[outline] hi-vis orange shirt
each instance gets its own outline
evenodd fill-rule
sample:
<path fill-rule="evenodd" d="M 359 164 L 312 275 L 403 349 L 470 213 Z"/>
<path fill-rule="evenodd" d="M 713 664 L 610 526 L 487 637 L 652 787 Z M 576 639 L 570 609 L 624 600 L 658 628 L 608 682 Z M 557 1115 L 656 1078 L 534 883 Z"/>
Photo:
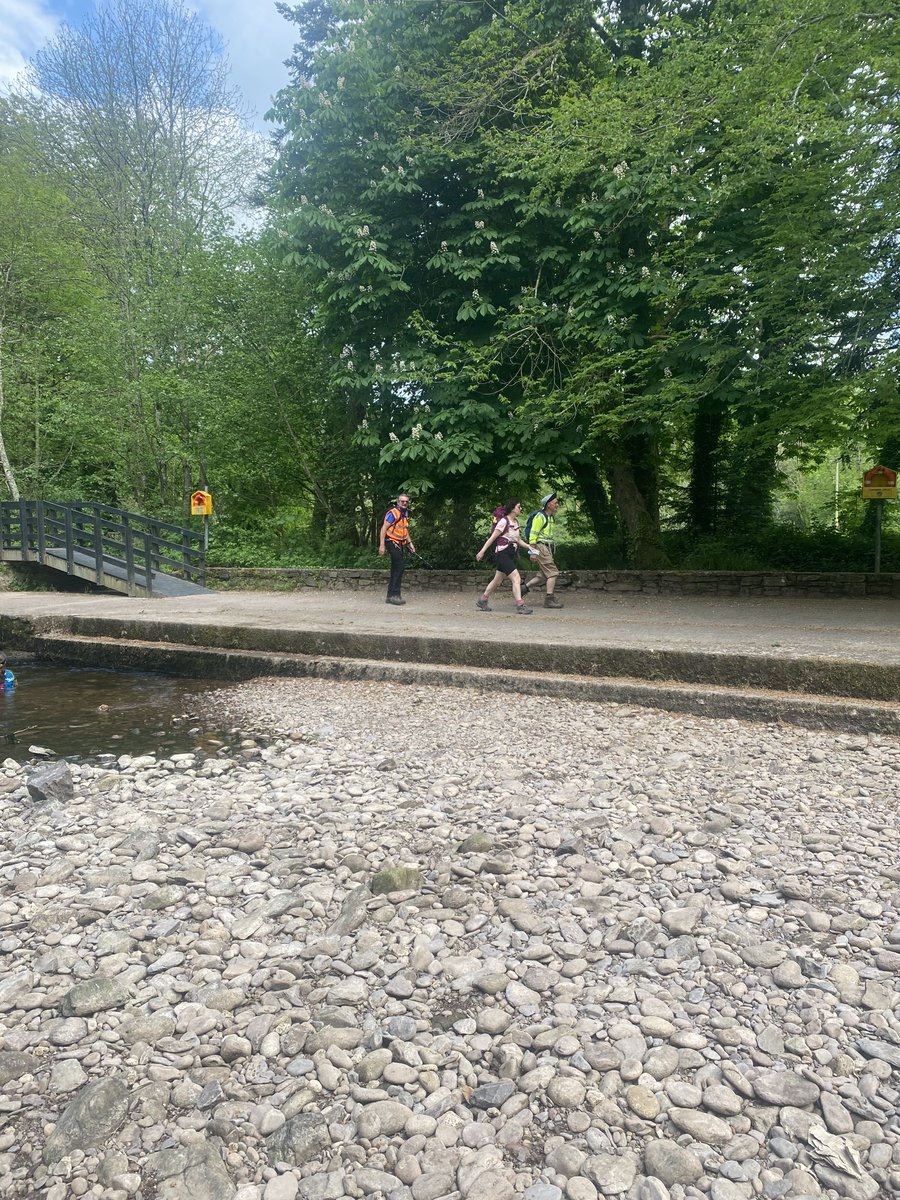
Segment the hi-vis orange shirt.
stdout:
<path fill-rule="evenodd" d="M 409 540 L 408 524 L 409 526 L 408 514 L 398 507 L 392 507 L 385 516 L 388 523 L 385 535 L 387 539 L 398 544 L 403 544 Z"/>

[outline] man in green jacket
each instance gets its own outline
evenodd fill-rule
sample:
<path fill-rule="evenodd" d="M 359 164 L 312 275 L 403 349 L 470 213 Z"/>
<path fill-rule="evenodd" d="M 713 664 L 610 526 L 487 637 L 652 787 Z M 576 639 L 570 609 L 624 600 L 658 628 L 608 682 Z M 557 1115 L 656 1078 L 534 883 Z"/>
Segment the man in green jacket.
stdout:
<path fill-rule="evenodd" d="M 541 509 L 529 518 L 530 526 L 526 540 L 538 550 L 536 565 L 539 573 L 526 583 L 523 589 L 525 593 L 542 581 L 546 582 L 545 608 L 560 609 L 565 606 L 555 597 L 554 592 L 560 572 L 554 561 L 555 546 L 554 540 L 555 517 L 560 503 L 554 491 L 541 499 Z"/>

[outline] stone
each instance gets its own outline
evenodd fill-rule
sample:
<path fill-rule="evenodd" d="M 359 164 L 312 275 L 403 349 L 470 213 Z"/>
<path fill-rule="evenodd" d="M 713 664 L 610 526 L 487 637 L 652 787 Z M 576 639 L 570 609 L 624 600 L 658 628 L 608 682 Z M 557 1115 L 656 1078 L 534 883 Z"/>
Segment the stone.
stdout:
<path fill-rule="evenodd" d="M 457 852 L 461 854 L 484 853 L 490 852 L 493 848 L 493 842 L 490 836 L 483 832 L 477 831 L 470 835 L 458 845 Z"/>
<path fill-rule="evenodd" d="M 75 1150 L 86 1150 L 92 1147 L 103 1147 L 125 1121 L 128 1105 L 128 1092 L 122 1083 L 114 1079 L 92 1081 L 83 1087 L 69 1103 L 46 1142 L 42 1156 L 45 1164 L 52 1165 Z"/>
<path fill-rule="evenodd" d="M 619 1155 L 609 1154 L 598 1154 L 589 1158 L 583 1168 L 583 1174 L 594 1183 L 605 1196 L 621 1195 L 629 1190 L 637 1174 L 638 1160 L 631 1152 Z"/>
<path fill-rule="evenodd" d="M 423 880 L 422 873 L 417 868 L 397 866 L 383 868 L 373 876 L 370 885 L 370 889 L 373 895 L 407 891 L 417 891 L 421 888 Z"/>
<path fill-rule="evenodd" d="M 121 1007 L 125 1004 L 129 997 L 129 990 L 127 986 L 115 979 L 97 978 L 74 985 L 62 998 L 59 1009 L 63 1016 L 82 1016 Z"/>
<path fill-rule="evenodd" d="M 736 1116 L 742 1111 L 743 1103 L 741 1097 L 730 1088 L 719 1085 L 712 1085 L 704 1090 L 702 1100 L 703 1105 L 711 1111 L 721 1116 Z"/>
<path fill-rule="evenodd" d="M 270 1179 L 266 1185 L 263 1195 L 263 1200 L 296 1200 L 299 1189 L 298 1180 L 291 1174 L 284 1174 Z"/>
<path fill-rule="evenodd" d="M 756 968 L 773 968 L 783 961 L 787 954 L 787 948 L 778 943 L 772 942 L 761 942 L 740 947 L 738 953 L 747 965 Z"/>
<path fill-rule="evenodd" d="M 735 1132 L 728 1123 L 716 1116 L 693 1109 L 671 1108 L 666 1115 L 680 1130 L 690 1134 L 695 1140 L 715 1146 L 723 1146 L 729 1142 Z"/>
<path fill-rule="evenodd" d="M 76 1091 L 88 1081 L 88 1077 L 80 1063 L 74 1059 L 67 1059 L 53 1064 L 50 1075 L 50 1090 L 59 1094 L 64 1094 Z"/>
<path fill-rule="evenodd" d="M 371 1139 L 380 1136 L 391 1136 L 402 1131 L 410 1117 L 411 1111 L 407 1106 L 397 1101 L 381 1100 L 365 1106 L 357 1119 L 357 1131 L 360 1137 Z"/>
<path fill-rule="evenodd" d="M 498 1108 L 517 1091 L 516 1084 L 510 1081 L 502 1080 L 497 1082 L 481 1085 L 474 1090 L 470 1098 L 470 1102 L 474 1107 L 482 1109 Z"/>
<path fill-rule="evenodd" d="M 320 1113 L 302 1113 L 292 1117 L 265 1139 L 265 1149 L 269 1163 L 285 1162 L 293 1166 L 299 1166 L 322 1156 L 330 1148 L 331 1140 L 326 1119 Z"/>
<path fill-rule="evenodd" d="M 682 1147 L 675 1141 L 664 1138 L 651 1140 L 645 1145 L 644 1156 L 644 1168 L 647 1175 L 658 1178 L 668 1187 L 691 1184 L 699 1180 L 703 1173 L 703 1167 L 698 1157 L 693 1152 Z"/>
<path fill-rule="evenodd" d="M 5 1050 L 0 1052 L 0 1087 L 25 1075 L 33 1074 L 38 1065 L 38 1060 L 26 1052 Z"/>
<path fill-rule="evenodd" d="M 675 935 L 689 934 L 693 932 L 702 917 L 702 910 L 698 908 L 682 908 L 669 910 L 662 915 L 661 922 L 664 928 Z"/>
<path fill-rule="evenodd" d="M 546 1093 L 548 1101 L 558 1108 L 567 1109 L 580 1108 L 584 1103 L 586 1092 L 586 1088 L 579 1080 L 568 1077 L 558 1077 L 550 1081 L 547 1086 Z"/>
<path fill-rule="evenodd" d="M 230 1179 L 220 1156 L 212 1145 L 204 1140 L 187 1146 L 161 1151 L 150 1156 L 147 1161 L 148 1171 L 157 1179 L 156 1192 L 157 1200 L 234 1200 L 236 1189 Z"/>
<path fill-rule="evenodd" d="M 344 1171 L 332 1171 L 313 1174 L 300 1181 L 299 1188 L 299 1193 L 300 1200 L 341 1200 L 346 1194 L 344 1187 Z"/>
<path fill-rule="evenodd" d="M 761 1072 L 752 1081 L 753 1090 L 757 1096 L 768 1104 L 801 1108 L 814 1104 L 819 1100 L 820 1090 L 814 1083 L 790 1071 L 770 1071 Z"/>
<path fill-rule="evenodd" d="M 26 778 L 26 785 L 29 794 L 34 801 L 59 806 L 66 806 L 75 799 L 74 781 L 68 762 L 61 761 L 43 765 L 32 771 Z"/>
<path fill-rule="evenodd" d="M 123 1022 L 119 1029 L 119 1033 L 122 1039 L 127 1045 L 132 1046 L 138 1042 L 142 1042 L 153 1045 L 174 1033 L 176 1023 L 173 1017 L 160 1013 L 151 1014 L 137 1014 Z"/>
<path fill-rule="evenodd" d="M 877 1039 L 863 1038 L 856 1042 L 857 1049 L 868 1058 L 873 1058 L 887 1063 L 895 1069 L 900 1071 L 900 1044 L 892 1044 Z"/>
<path fill-rule="evenodd" d="M 637 1115 L 647 1120 L 653 1120 L 660 1113 L 660 1105 L 657 1096 L 647 1088 L 639 1085 L 634 1085 L 627 1088 L 625 1092 L 626 1102 L 632 1110 Z"/>

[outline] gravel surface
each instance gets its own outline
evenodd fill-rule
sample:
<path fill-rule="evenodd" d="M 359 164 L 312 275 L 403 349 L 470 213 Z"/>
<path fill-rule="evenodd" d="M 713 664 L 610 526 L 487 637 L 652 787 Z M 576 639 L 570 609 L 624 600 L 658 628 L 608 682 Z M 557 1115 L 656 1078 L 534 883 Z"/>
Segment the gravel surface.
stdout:
<path fill-rule="evenodd" d="M 237 728 L 219 757 L 185 756 L 0 768 L 0 1196 L 15 1198 L 142 1200 L 510 1200 L 676 1200 L 827 1197 L 869 1200 L 900 1195 L 900 869 L 898 826 L 899 741 L 676 716 L 643 709 L 396 685 L 263 680 L 214 694 L 207 709 Z"/>

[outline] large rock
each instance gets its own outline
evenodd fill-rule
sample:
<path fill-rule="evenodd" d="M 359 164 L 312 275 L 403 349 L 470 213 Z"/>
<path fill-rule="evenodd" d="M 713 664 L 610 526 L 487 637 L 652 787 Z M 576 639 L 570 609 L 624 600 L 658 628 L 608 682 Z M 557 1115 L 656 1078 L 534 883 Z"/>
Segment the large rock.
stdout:
<path fill-rule="evenodd" d="M 372 894 L 368 887 L 363 885 L 352 890 L 343 900 L 339 916 L 326 932 L 326 936 L 343 936 L 354 931 L 364 923 L 367 909 L 367 902 L 372 898 Z"/>
<path fill-rule="evenodd" d="M 317 1113 L 303 1113 L 292 1117 L 266 1139 L 266 1152 L 270 1163 L 282 1161 L 292 1165 L 301 1165 L 319 1157 L 329 1148 L 331 1141 L 325 1117 Z"/>
<path fill-rule="evenodd" d="M 411 1114 L 411 1110 L 399 1101 L 383 1100 L 366 1105 L 357 1118 L 357 1130 L 360 1137 L 371 1139 L 381 1136 L 393 1136 L 403 1130 Z"/>
<path fill-rule="evenodd" d="M 820 1090 L 814 1083 L 790 1071 L 762 1071 L 751 1083 L 758 1098 L 771 1105 L 801 1108 L 814 1104 L 819 1100 Z"/>
<path fill-rule="evenodd" d="M 64 995 L 60 1003 L 60 1011 L 64 1017 L 82 1016 L 123 1006 L 129 996 L 128 987 L 114 979 L 98 978 L 77 984 Z"/>
<path fill-rule="evenodd" d="M 703 1167 L 698 1157 L 690 1151 L 681 1147 L 677 1142 L 669 1139 L 658 1139 L 649 1142 L 645 1147 L 644 1160 L 646 1174 L 659 1179 L 668 1186 L 693 1184 L 703 1173 Z"/>
<path fill-rule="evenodd" d="M 40 766 L 27 777 L 26 784 L 29 793 L 35 801 L 56 804 L 65 804 L 74 800 L 74 781 L 67 762 L 56 762 Z"/>
<path fill-rule="evenodd" d="M 696 1140 L 715 1146 L 723 1146 L 729 1142 L 735 1134 L 729 1123 L 716 1116 L 697 1110 L 673 1107 L 668 1113 L 668 1117 L 678 1128 L 687 1133 Z"/>
<path fill-rule="evenodd" d="M 423 881 L 421 872 L 417 868 L 397 866 L 383 868 L 374 875 L 371 882 L 371 891 L 374 895 L 406 891 L 416 891 L 420 889 Z"/>
<path fill-rule="evenodd" d="M 188 1146 L 162 1151 L 150 1156 L 147 1162 L 148 1173 L 156 1177 L 157 1183 L 155 1194 L 158 1200 L 233 1200 L 236 1190 L 217 1151 L 209 1143 L 201 1142 Z"/>
<path fill-rule="evenodd" d="M 867 1057 L 878 1059 L 887 1063 L 900 1071 L 900 1045 L 895 1045 L 875 1039 L 863 1038 L 856 1042 L 857 1049 Z"/>
<path fill-rule="evenodd" d="M 31 1074 L 38 1068 L 38 1060 L 28 1053 L 17 1051 L 0 1051 L 0 1087 L 27 1074 Z"/>
<path fill-rule="evenodd" d="M 62 1114 L 47 1142 L 43 1154 L 44 1164 L 52 1165 L 75 1150 L 85 1150 L 91 1147 L 103 1147 L 125 1121 L 128 1105 L 128 1094 L 125 1086 L 116 1079 L 89 1082 L 72 1100 Z"/>
<path fill-rule="evenodd" d="M 637 1174 L 638 1160 L 633 1154 L 627 1152 L 621 1155 L 609 1154 L 600 1154 L 590 1157 L 581 1172 L 590 1180 L 607 1196 L 619 1195 L 629 1190 Z"/>

